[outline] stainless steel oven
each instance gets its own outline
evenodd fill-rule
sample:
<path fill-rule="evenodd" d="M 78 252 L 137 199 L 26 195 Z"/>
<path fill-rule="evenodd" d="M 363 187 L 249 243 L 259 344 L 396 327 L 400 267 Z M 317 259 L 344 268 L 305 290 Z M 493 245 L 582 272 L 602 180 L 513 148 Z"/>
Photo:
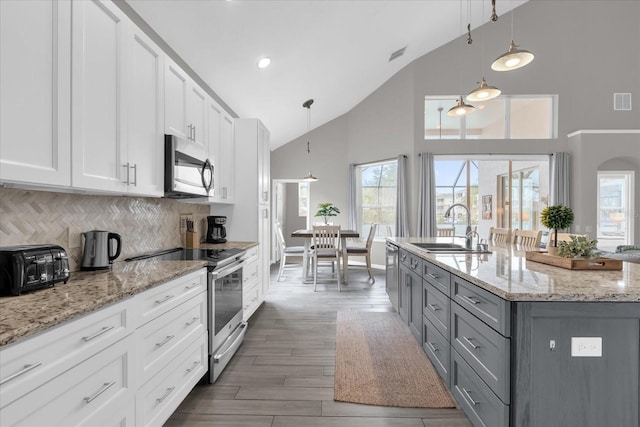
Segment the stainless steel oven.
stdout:
<path fill-rule="evenodd" d="M 209 381 L 213 384 L 242 343 L 246 332 L 247 323 L 243 322 L 242 275 L 243 261 L 238 254 L 233 262 L 223 267 L 217 267 L 209 271 L 208 275 L 209 317 L 210 327 L 209 338 L 210 363 L 209 370 Z"/>

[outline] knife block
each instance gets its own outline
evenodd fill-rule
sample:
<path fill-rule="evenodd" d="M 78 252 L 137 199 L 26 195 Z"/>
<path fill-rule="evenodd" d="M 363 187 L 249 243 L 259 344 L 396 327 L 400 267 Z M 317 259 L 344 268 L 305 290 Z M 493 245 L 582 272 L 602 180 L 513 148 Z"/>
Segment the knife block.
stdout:
<path fill-rule="evenodd" d="M 186 248 L 199 248 L 200 239 L 199 238 L 199 233 L 197 232 L 193 232 L 187 231 L 186 234 L 186 239 L 185 244 Z"/>

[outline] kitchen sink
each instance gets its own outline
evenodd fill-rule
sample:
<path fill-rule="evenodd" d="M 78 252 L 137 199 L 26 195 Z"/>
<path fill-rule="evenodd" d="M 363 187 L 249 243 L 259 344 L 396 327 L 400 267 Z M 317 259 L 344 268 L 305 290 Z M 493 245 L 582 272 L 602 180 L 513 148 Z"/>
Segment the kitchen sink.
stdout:
<path fill-rule="evenodd" d="M 427 252 L 432 253 L 448 254 L 463 253 L 491 253 L 488 251 L 470 249 L 458 244 L 446 243 L 409 243 Z"/>

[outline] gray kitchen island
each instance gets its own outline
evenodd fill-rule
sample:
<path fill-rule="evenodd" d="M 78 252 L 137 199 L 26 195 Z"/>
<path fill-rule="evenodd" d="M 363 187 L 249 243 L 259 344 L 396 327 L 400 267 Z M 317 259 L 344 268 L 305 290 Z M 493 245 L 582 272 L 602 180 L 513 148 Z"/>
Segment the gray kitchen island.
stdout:
<path fill-rule="evenodd" d="M 490 253 L 429 253 L 414 243 L 465 243 L 461 238 L 386 238 L 399 249 L 398 311 L 461 407 L 475 426 L 610 426 L 637 427 L 640 421 L 640 264 L 624 263 L 621 271 L 569 270 L 526 260 L 524 249 L 511 245 L 489 246 Z"/>

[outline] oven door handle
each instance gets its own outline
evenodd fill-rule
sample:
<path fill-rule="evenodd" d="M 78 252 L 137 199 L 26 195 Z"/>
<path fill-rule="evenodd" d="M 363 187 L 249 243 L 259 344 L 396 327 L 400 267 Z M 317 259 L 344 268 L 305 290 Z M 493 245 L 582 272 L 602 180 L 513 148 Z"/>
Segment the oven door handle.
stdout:
<path fill-rule="evenodd" d="M 217 279 L 228 275 L 242 268 L 244 263 L 244 260 L 240 260 L 220 270 L 214 270 L 214 271 L 210 273 L 212 277 L 213 280 L 217 280 Z"/>

